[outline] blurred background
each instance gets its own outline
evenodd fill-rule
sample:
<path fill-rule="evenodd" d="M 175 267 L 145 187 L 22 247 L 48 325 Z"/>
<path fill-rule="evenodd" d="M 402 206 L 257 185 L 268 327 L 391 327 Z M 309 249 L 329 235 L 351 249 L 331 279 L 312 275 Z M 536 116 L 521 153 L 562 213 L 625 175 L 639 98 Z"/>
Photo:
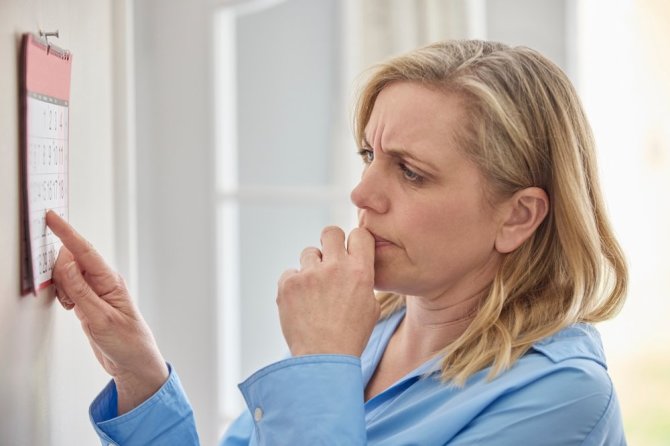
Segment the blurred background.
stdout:
<path fill-rule="evenodd" d="M 299 253 L 307 245 L 318 245 L 321 227 L 334 223 L 349 230 L 357 224 L 349 193 L 361 174 L 351 123 L 355 92 L 364 70 L 377 62 L 435 40 L 454 38 L 490 39 L 537 49 L 563 68 L 579 92 L 597 140 L 601 180 L 612 223 L 628 258 L 631 276 L 628 301 L 617 319 L 600 325 L 613 381 L 619 393 L 629 445 L 670 445 L 670 261 L 670 201 L 666 195 L 670 188 L 670 2 L 661 0 L 0 0 L 0 55 L 3 61 L 16 61 L 18 33 L 61 28 L 60 44 L 74 52 L 71 111 L 70 219 L 123 275 L 155 333 L 165 357 L 176 367 L 193 404 L 203 445 L 214 445 L 227 425 L 245 408 L 236 385 L 259 368 L 287 355 L 275 308 L 276 282 L 283 270 L 297 266 Z M 107 379 L 98 366 L 74 316 L 53 306 L 53 290 L 45 290 L 36 298 L 0 298 L 0 444 L 93 444 L 97 441 L 85 410 Z M 18 276 L 18 188 L 16 71 L 0 77 L 0 140 L 2 201 L 0 242 L 10 256 L 1 258 L 0 297 L 16 294 L 14 282 Z"/>
<path fill-rule="evenodd" d="M 612 377 L 619 392 L 629 442 L 633 445 L 670 445 L 670 401 L 660 395 L 670 395 L 670 298 L 670 264 L 666 258 L 670 243 L 670 201 L 665 196 L 670 187 L 670 3 L 659 0 L 587 1 L 535 0 L 308 0 L 260 1 L 221 2 L 213 13 L 214 102 L 216 235 L 220 391 L 220 426 L 224 424 L 242 408 L 235 384 L 263 365 L 282 356 L 286 351 L 278 324 L 274 302 L 276 279 L 285 268 L 296 266 L 301 247 L 317 244 L 321 226 L 334 223 L 350 228 L 356 224 L 348 193 L 360 174 L 352 138 L 351 113 L 358 75 L 367 67 L 388 57 L 438 39 L 467 38 L 489 39 L 535 48 L 560 65 L 577 87 L 596 135 L 602 184 L 613 223 L 628 258 L 631 276 L 628 302 L 617 319 L 601 325 Z"/>
<path fill-rule="evenodd" d="M 201 15 L 193 14 L 193 2 L 137 1 L 134 5 L 138 211 L 137 294 L 168 358 L 176 364 L 199 413 L 211 410 L 215 394 L 217 435 L 244 407 L 236 385 L 254 371 L 287 354 L 275 307 L 276 280 L 284 269 L 297 266 L 299 252 L 307 245 L 317 245 L 321 228 L 329 223 L 354 228 L 356 215 L 348 197 L 361 172 L 352 137 L 352 106 L 361 72 L 375 63 L 428 42 L 450 38 L 480 38 L 535 48 L 563 67 L 579 91 L 597 139 L 602 183 L 612 221 L 629 260 L 631 277 L 628 303 L 617 320 L 601 325 L 612 376 L 620 396 L 629 442 L 633 445 L 670 445 L 670 401 L 660 395 L 670 395 L 670 297 L 670 265 L 668 261 L 670 212 L 670 92 L 670 4 L 661 0 L 584 1 L 544 0 L 225 0 L 204 3 Z M 193 281 L 212 288 L 212 295 L 192 293 Z M 191 143 L 194 131 L 210 132 L 196 137 L 200 144 Z M 217 372 L 202 379 L 198 369 Z M 206 436 L 215 427 L 201 426 Z M 194 248 L 192 234 L 201 240 Z"/>

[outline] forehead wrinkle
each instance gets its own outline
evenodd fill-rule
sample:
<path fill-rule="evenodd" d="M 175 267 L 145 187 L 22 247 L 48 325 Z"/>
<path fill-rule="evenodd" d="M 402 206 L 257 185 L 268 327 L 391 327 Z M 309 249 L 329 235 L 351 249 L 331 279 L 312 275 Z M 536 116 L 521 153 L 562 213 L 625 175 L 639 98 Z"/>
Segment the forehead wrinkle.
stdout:
<path fill-rule="evenodd" d="M 395 152 L 400 152 L 400 155 L 409 154 L 411 158 L 421 161 L 418 153 L 409 149 L 417 144 L 423 146 L 426 142 L 425 137 L 427 132 L 425 119 L 420 118 L 417 114 L 403 110 L 417 108 L 423 111 L 429 110 L 434 112 L 438 112 L 442 110 L 434 110 L 436 92 L 432 92 L 430 101 L 422 101 L 420 106 L 414 107 L 420 98 L 415 95 L 408 98 L 393 94 L 397 88 L 405 86 L 404 82 L 390 85 L 382 90 L 376 99 L 365 129 L 362 143 L 386 153 Z M 443 135 L 445 140 L 451 141 L 451 132 Z M 438 123 L 440 133 L 444 132 L 444 123 Z M 436 114 L 442 113 L 432 113 L 429 119 L 433 123 Z M 435 133 L 434 129 L 430 128 L 428 133 Z M 441 105 L 443 99 L 439 101 Z"/>
<path fill-rule="evenodd" d="M 363 136 L 364 140 L 362 142 L 363 144 L 372 148 L 377 148 L 383 152 L 382 139 L 385 127 L 383 123 L 379 125 L 374 125 L 374 132 L 372 135 L 372 139 L 368 137 L 370 122 L 369 121 Z"/>
<path fill-rule="evenodd" d="M 406 135 L 402 136 L 404 132 L 400 132 L 401 138 L 397 141 L 392 140 L 397 137 L 398 132 L 394 131 L 392 126 L 387 126 L 383 123 L 375 127 L 371 139 L 367 137 L 371 131 L 368 126 L 363 137 L 362 144 L 399 159 L 410 159 L 422 164 L 434 170 L 438 170 L 434 164 L 427 160 L 414 151 L 408 148 L 415 145 L 411 143 L 407 146 Z"/>

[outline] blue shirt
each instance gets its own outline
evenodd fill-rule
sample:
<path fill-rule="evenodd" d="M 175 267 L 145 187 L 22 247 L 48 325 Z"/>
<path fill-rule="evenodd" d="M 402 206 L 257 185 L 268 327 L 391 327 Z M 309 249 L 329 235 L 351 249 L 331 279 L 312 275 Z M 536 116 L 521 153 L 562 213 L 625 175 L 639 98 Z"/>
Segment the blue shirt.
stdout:
<path fill-rule="evenodd" d="M 586 324 L 573 325 L 537 343 L 507 371 L 488 382 L 486 369 L 471 376 L 464 387 L 460 388 L 440 382 L 439 361 L 433 360 L 425 363 L 370 400 L 364 402 L 364 389 L 377 366 L 392 334 L 404 315 L 403 310 L 378 323 L 361 358 L 342 355 L 312 355 L 285 359 L 258 371 L 239 386 L 249 408 L 231 425 L 220 446 L 285 444 L 290 445 L 334 444 L 341 445 L 511 445 L 626 445 L 620 411 L 612 383 L 607 372 L 601 341 L 596 329 Z M 198 441 L 192 411 L 175 371 L 171 369 L 169 379 L 158 392 L 138 407 L 120 417 L 116 416 L 116 389 L 112 381 L 91 404 L 90 416 L 103 444 L 138 445 L 197 445 Z"/>

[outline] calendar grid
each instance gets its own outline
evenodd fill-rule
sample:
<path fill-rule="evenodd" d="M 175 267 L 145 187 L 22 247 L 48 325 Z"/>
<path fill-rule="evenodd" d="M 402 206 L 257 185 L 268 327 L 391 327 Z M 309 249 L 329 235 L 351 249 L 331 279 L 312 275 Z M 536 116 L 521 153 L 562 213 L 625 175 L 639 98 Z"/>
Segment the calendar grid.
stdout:
<path fill-rule="evenodd" d="M 26 166 L 27 170 L 28 224 L 34 287 L 36 291 L 50 284 L 52 271 L 61 243 L 46 226 L 45 216 L 47 210 L 52 210 L 68 220 L 68 131 L 69 109 L 67 101 L 41 94 L 28 92 L 27 109 L 28 114 Z"/>

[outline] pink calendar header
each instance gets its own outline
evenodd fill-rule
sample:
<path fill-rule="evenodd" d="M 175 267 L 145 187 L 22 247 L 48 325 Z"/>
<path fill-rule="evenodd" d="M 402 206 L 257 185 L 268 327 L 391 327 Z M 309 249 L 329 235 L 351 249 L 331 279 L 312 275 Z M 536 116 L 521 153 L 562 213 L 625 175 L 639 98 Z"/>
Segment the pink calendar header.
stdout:
<path fill-rule="evenodd" d="M 55 47 L 48 47 L 45 42 L 29 34 L 26 49 L 26 89 L 31 92 L 39 93 L 69 102 L 70 90 L 71 54 Z"/>

